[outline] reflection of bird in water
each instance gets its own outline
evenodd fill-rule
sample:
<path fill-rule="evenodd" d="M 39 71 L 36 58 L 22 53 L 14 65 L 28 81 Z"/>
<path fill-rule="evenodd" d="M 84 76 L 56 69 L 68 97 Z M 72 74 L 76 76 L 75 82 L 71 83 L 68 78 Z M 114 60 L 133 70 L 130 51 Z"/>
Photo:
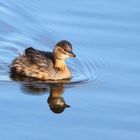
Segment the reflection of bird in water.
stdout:
<path fill-rule="evenodd" d="M 43 93 L 48 93 L 50 90 L 49 96 L 47 101 L 49 105 L 51 111 L 58 114 L 58 113 L 62 113 L 65 109 L 66 108 L 70 107 L 69 104 L 68 106 L 62 96 L 63 94 L 64 88 L 63 86 L 65 82 L 66 84 L 69 80 L 62 81 L 62 83 L 54 83 L 48 84 L 44 82 L 40 81 L 36 81 L 29 77 L 19 76 L 12 74 L 11 77 L 14 80 L 18 81 L 22 81 L 21 84 L 22 85 L 21 89 L 23 92 L 24 93 L 32 95 L 41 95 Z"/>
<path fill-rule="evenodd" d="M 62 41 L 61 41 L 56 44 L 54 49 L 53 52 L 46 52 L 38 50 L 35 49 L 30 47 L 25 50 L 25 54 L 22 55 L 18 57 L 14 60 L 10 66 L 12 72 L 18 75 L 26 76 L 41 80 L 50 80 L 54 81 L 71 78 L 71 73 L 66 64 L 65 65 L 65 61 L 67 58 L 76 57 L 76 56 L 72 51 L 72 46 L 70 42 L 64 40 Z"/>
<path fill-rule="evenodd" d="M 63 89 L 62 85 L 60 86 L 61 85 L 57 86 L 51 87 L 49 99 L 48 97 L 48 103 L 51 110 L 55 113 L 62 113 L 63 112 L 65 108 L 70 107 L 70 106 L 66 104 L 62 96 L 61 96 L 63 92 Z"/>

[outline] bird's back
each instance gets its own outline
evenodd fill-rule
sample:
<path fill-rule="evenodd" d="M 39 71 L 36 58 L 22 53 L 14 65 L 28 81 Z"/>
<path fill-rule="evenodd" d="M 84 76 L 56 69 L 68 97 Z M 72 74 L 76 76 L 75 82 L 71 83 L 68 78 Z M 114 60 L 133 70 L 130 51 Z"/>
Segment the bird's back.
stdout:
<path fill-rule="evenodd" d="M 34 49 L 35 48 L 30 47 L 30 48 L 25 49 L 25 54 L 28 59 L 29 63 L 36 65 L 41 68 L 43 69 L 43 68 L 47 70 L 48 68 L 53 67 L 54 61 L 53 54 L 51 52 L 47 52 Z"/>

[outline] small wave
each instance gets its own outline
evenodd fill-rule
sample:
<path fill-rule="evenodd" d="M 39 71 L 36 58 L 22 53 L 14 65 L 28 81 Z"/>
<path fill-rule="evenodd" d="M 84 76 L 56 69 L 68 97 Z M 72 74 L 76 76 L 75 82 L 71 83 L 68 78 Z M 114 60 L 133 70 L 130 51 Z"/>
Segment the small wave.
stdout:
<path fill-rule="evenodd" d="M 95 81 L 93 82 L 96 83 L 99 81 L 100 77 L 99 74 L 100 76 L 100 71 L 101 69 L 98 63 L 94 60 L 88 56 L 81 53 L 77 54 L 78 58 L 74 59 L 71 59 L 71 61 L 68 61 L 68 65 L 70 68 L 72 72 L 72 77 L 71 81 L 66 84 L 66 87 L 71 87 L 77 85 L 85 84 L 91 81 Z M 0 79 L 0 81 L 8 81 L 8 82 L 12 80 L 9 77 L 9 72 L 8 74 L 10 62 L 7 62 L 3 60 L 5 59 L 1 57 L 0 60 L 1 61 L 0 66 L 0 76 L 1 74 Z M 12 53 L 12 52 L 17 54 L 17 49 L 11 48 L 13 49 L 9 49 L 10 52 Z"/>
<path fill-rule="evenodd" d="M 70 81 L 67 85 L 68 87 L 72 86 L 77 85 L 85 84 L 92 81 L 95 83 L 97 83 L 99 81 L 100 77 L 99 78 L 100 72 L 100 67 L 97 63 L 96 61 L 89 57 L 84 55 L 83 53 L 81 56 L 81 54 L 78 56 L 80 57 L 74 60 L 73 59 L 73 63 L 70 63 L 69 66 L 72 71 L 72 78 L 71 83 Z"/>
<path fill-rule="evenodd" d="M 71 81 L 66 84 L 66 87 L 71 87 L 77 85 L 85 84 L 92 81 L 95 84 L 99 82 L 101 77 L 102 71 L 101 63 L 99 63 L 99 60 L 92 59 L 95 57 L 92 57 L 92 58 L 85 53 L 89 51 L 86 50 L 86 48 L 82 47 L 82 49 L 76 48 L 75 49 L 77 57 L 76 59 L 69 59 L 68 61 L 68 65 L 71 70 L 72 74 L 72 78 Z M 18 46 L 13 44 L 12 43 L 12 47 L 10 44 L 11 42 L 8 44 L 3 44 L 0 49 L 0 81 L 11 81 L 9 74 L 9 66 L 13 59 L 20 54 L 21 54 L 21 51 L 23 51 L 26 45 L 24 44 Z M 84 46 L 84 44 L 79 44 L 76 46 Z M 23 47 L 20 47 L 21 46 Z"/>

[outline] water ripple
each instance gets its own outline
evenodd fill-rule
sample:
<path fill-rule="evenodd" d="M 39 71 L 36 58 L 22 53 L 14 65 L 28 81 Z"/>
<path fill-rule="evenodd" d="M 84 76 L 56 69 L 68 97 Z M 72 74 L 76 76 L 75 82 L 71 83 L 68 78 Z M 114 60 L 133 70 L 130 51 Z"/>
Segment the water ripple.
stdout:
<path fill-rule="evenodd" d="M 72 79 L 70 83 L 68 85 L 72 86 L 77 85 L 85 84 L 92 81 L 94 83 L 98 83 L 100 79 L 100 73 L 101 69 L 98 63 L 93 59 L 88 56 L 86 56 L 83 54 L 79 54 L 79 57 L 76 59 L 72 61 L 75 63 L 70 63 L 69 65 L 73 75 L 72 74 Z"/>
<path fill-rule="evenodd" d="M 72 72 L 72 77 L 71 81 L 67 84 L 65 85 L 69 87 L 76 85 L 79 85 L 87 83 L 91 81 L 95 81 L 93 82 L 96 83 L 98 82 L 100 78 L 99 74 L 101 69 L 98 63 L 90 57 L 82 53 L 78 52 L 77 53 L 78 58 L 74 59 L 70 59 L 72 60 L 68 61 L 68 65 L 70 68 Z M 9 77 L 9 72 L 8 74 L 9 68 L 8 66 L 10 65 L 12 58 L 15 58 L 9 56 L 8 59 L 5 59 L 4 56 L 6 55 L 1 55 L 0 60 L 0 72 L 1 78 L 0 76 L 0 81 L 11 81 Z M 19 50 L 17 48 L 13 47 L 4 47 L 6 48 L 1 48 L 0 51 L 1 53 L 2 51 L 5 52 L 7 54 L 14 54 L 14 56 L 17 56 L 19 54 Z M 10 59 L 11 57 L 11 61 Z"/>

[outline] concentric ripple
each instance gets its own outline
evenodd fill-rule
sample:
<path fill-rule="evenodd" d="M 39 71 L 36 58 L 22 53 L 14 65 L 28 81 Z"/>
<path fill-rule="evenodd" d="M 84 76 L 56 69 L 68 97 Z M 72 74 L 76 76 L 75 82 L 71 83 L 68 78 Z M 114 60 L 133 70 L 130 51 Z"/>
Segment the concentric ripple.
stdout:
<path fill-rule="evenodd" d="M 19 50 L 15 47 L 1 46 L 0 51 L 0 82 L 8 82 L 12 80 L 9 78 L 9 66 L 13 59 L 15 57 L 19 55 Z"/>
<path fill-rule="evenodd" d="M 72 71 L 72 78 L 71 82 L 67 83 L 68 87 L 71 86 L 85 84 L 92 81 L 93 83 L 97 84 L 100 80 L 101 77 L 100 77 L 102 69 L 101 71 L 100 63 L 99 65 L 95 60 L 88 56 L 78 52 L 77 57 L 78 55 L 77 59 L 73 59 L 69 65 L 69 66 Z"/>
<path fill-rule="evenodd" d="M 100 77 L 100 73 L 101 69 L 99 64 L 94 60 L 88 56 L 83 54 L 83 53 L 78 52 L 77 54 L 77 58 L 76 59 L 72 59 L 68 60 L 68 65 L 71 70 L 72 74 L 72 78 L 71 81 L 64 85 L 67 87 L 72 87 L 76 85 L 86 84 L 87 83 L 91 81 L 95 81 L 93 82 L 96 83 L 99 81 Z M 7 82 L 11 81 L 11 79 L 9 75 L 9 66 L 12 61 L 13 57 L 19 56 L 18 55 L 20 51 L 15 48 L 11 47 L 13 48 L 9 49 L 11 48 L 4 50 L 4 48 L 1 48 L 1 53 L 3 53 L 3 55 L 0 56 L 0 82 Z M 8 58 L 6 59 L 4 58 L 4 52 L 10 54 Z M 29 80 L 28 83 L 29 85 Z M 23 83 L 23 80 L 22 81 Z"/>

